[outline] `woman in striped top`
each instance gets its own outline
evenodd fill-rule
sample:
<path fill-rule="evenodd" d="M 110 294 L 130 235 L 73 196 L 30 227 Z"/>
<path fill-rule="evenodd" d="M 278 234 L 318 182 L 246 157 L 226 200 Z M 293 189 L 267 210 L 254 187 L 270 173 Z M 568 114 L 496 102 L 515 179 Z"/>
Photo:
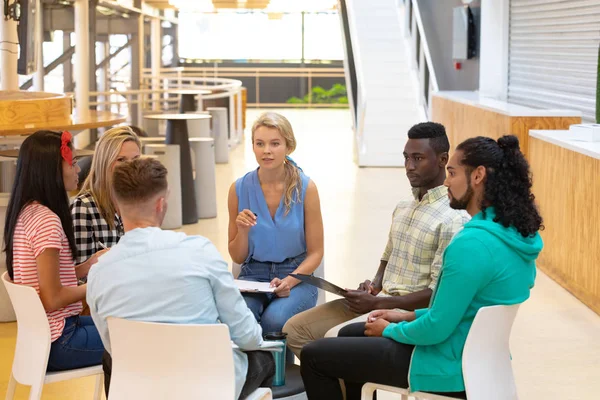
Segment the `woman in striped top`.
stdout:
<path fill-rule="evenodd" d="M 78 278 L 86 276 L 90 268 L 102 253 L 97 253 L 87 261 L 75 266 L 76 248 L 67 192 L 77 188 L 79 167 L 73 158 L 72 135 L 68 132 L 38 131 L 24 140 L 19 153 L 16 177 L 7 211 L 4 232 L 7 269 L 14 282 L 34 287 L 39 295 L 48 317 L 52 341 L 47 370 L 52 371 L 64 370 L 100 364 L 104 349 L 99 334 L 90 317 L 79 316 L 86 293 L 86 285 L 77 286 Z"/>

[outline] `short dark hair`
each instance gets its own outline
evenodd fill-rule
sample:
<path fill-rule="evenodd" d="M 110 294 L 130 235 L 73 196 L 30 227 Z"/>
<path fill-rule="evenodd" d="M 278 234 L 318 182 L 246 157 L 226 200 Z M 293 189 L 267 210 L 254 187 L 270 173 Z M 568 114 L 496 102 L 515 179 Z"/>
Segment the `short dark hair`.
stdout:
<path fill-rule="evenodd" d="M 414 125 L 408 132 L 408 139 L 429 139 L 430 146 L 438 155 L 445 152 L 449 152 L 450 146 L 445 127 L 441 124 L 434 122 L 425 122 Z"/>
<path fill-rule="evenodd" d="M 144 202 L 161 192 L 167 190 L 167 169 L 158 160 L 151 158 L 140 158 L 117 166 L 113 173 L 112 183 L 115 196 L 118 201 L 126 203 Z"/>
<path fill-rule="evenodd" d="M 462 152 L 463 159 L 459 162 L 466 167 L 467 177 L 478 166 L 485 167 L 487 175 L 481 207 L 485 214 L 486 205 L 495 207 L 496 213 L 495 222 L 500 222 L 504 227 L 514 226 L 522 236 L 529 237 L 533 235 L 539 230 L 544 229 L 542 218 L 535 204 L 535 198 L 531 191 L 532 185 L 532 175 L 527 161 L 520 150 L 518 137 L 512 135 L 506 135 L 497 140 L 487 137 L 476 137 L 465 140 L 455 149 Z"/>

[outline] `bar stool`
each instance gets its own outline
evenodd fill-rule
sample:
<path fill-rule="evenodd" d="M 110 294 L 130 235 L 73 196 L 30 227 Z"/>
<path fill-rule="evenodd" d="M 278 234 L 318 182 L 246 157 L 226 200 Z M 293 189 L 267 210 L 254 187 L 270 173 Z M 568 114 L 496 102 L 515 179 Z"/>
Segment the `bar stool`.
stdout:
<path fill-rule="evenodd" d="M 169 191 L 169 195 L 167 199 L 168 205 L 166 215 L 160 228 L 167 229 L 176 229 L 182 227 L 182 193 L 180 173 L 180 150 L 178 145 L 156 144 L 148 144 L 144 146 L 144 155 L 154 156 L 168 169 L 167 180 Z"/>
<path fill-rule="evenodd" d="M 212 116 L 208 112 L 202 111 L 195 111 L 189 112 L 185 112 L 186 116 L 188 114 L 198 115 L 202 117 L 201 119 L 195 119 L 187 121 L 189 137 L 191 138 L 204 137 L 211 137 L 211 124 Z"/>
<path fill-rule="evenodd" d="M 195 168 L 195 191 L 198 214 L 199 218 L 213 218 L 217 216 L 216 185 L 215 159 L 214 148 L 214 138 L 190 138 L 190 145 L 194 154 Z"/>
<path fill-rule="evenodd" d="M 165 139 L 167 139 L 163 136 L 160 136 L 156 137 L 139 137 L 140 143 L 141 141 L 142 148 L 141 150 L 142 154 L 146 154 L 144 149 L 146 145 L 153 144 L 165 144 Z"/>
<path fill-rule="evenodd" d="M 206 109 L 212 117 L 212 135 L 215 140 L 215 163 L 229 163 L 229 157 L 228 124 L 227 109 L 224 107 L 210 107 Z"/>
<path fill-rule="evenodd" d="M 188 132 L 187 121 L 206 118 L 204 114 L 158 114 L 154 115 L 149 115 L 145 116 L 146 119 L 167 120 L 166 144 L 175 144 L 179 145 L 180 155 L 180 172 L 182 196 L 181 199 L 182 205 L 182 220 L 183 224 L 192 224 L 197 222 L 198 218 L 195 195 L 193 175 Z"/>

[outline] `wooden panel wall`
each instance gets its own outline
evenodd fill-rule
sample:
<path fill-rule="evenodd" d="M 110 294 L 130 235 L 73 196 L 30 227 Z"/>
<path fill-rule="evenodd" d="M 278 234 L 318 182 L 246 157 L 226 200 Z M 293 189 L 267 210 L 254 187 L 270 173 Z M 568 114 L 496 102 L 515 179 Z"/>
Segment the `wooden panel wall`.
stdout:
<path fill-rule="evenodd" d="M 442 123 L 446 128 L 452 149 L 466 139 L 478 136 L 486 136 L 496 139 L 507 134 L 514 134 L 519 138 L 521 149 L 526 156 L 529 154 L 529 130 L 536 129 L 552 130 L 567 129 L 572 124 L 581 123 L 581 117 L 512 117 L 482 108 L 439 97 L 432 96 L 431 117 L 432 121 Z"/>
<path fill-rule="evenodd" d="M 534 184 L 533 190 L 540 208 L 546 229 L 541 233 L 544 241 L 544 248 L 538 261 L 538 267 L 597 313 L 600 313 L 600 160 L 572 151 L 532 137 L 530 141 L 529 158 L 533 174 Z"/>

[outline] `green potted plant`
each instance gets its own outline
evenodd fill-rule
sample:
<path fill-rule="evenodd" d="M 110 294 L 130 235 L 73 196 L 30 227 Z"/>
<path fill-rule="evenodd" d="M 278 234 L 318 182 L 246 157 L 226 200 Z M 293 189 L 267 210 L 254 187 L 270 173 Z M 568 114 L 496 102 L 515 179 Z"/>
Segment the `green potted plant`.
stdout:
<path fill-rule="evenodd" d="M 596 123 L 600 124 L 600 46 L 599 44 L 598 52 L 598 56 L 597 75 L 597 79 L 596 98 Z"/>

